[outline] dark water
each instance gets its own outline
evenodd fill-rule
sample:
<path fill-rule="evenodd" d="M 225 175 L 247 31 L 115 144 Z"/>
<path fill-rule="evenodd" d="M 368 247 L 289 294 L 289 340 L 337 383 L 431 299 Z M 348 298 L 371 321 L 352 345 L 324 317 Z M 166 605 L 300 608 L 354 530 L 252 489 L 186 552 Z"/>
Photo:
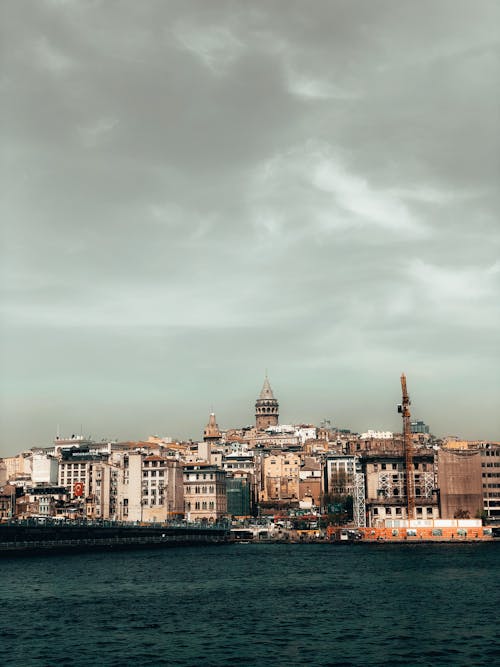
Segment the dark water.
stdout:
<path fill-rule="evenodd" d="M 500 646 L 498 631 L 500 545 L 287 545 L 273 544 L 186 548 L 106 554 L 59 555 L 1 560 L 0 617 L 0 662 L 3 666 L 108 665 L 314 665 L 437 665 L 474 666 L 499 664 Z"/>

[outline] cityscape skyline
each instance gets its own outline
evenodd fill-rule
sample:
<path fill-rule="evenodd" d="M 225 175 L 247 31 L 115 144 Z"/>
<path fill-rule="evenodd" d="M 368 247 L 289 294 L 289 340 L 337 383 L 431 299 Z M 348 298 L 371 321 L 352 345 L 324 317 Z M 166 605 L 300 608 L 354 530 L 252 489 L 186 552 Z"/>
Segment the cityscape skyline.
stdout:
<path fill-rule="evenodd" d="M 119 426 L 112 435 L 109 431 L 100 432 L 87 428 L 82 421 L 77 429 L 74 424 L 58 421 L 52 434 L 37 437 L 36 441 L 26 444 L 22 449 L 29 449 L 33 447 L 45 447 L 60 439 L 79 437 L 88 438 L 97 441 L 142 441 L 151 436 L 176 440 L 197 442 L 202 440 L 207 422 L 213 414 L 219 423 L 221 431 L 250 427 L 257 417 L 257 406 L 266 388 L 273 394 L 266 371 L 263 389 L 256 394 L 256 403 L 252 403 L 252 409 L 247 409 L 248 419 L 238 421 L 225 421 L 224 412 L 218 412 L 212 403 L 203 416 L 195 415 L 192 420 L 199 422 L 194 427 L 196 431 L 178 433 L 167 428 L 160 429 L 154 428 L 140 432 L 131 430 L 127 431 Z M 270 426 L 291 425 L 313 425 L 317 427 L 323 424 L 329 428 L 335 428 L 361 434 L 368 431 L 390 431 L 394 433 L 402 433 L 401 418 L 396 408 L 401 399 L 400 394 L 392 404 L 393 411 L 388 420 L 384 421 L 380 419 L 374 422 L 369 422 L 358 427 L 326 414 L 317 419 L 286 419 L 288 412 L 285 407 L 284 418 L 281 418 L 282 404 L 276 399 L 277 408 L 275 412 L 277 416 Z M 498 436 L 483 436 L 479 434 L 466 434 L 453 431 L 441 432 L 433 428 L 423 416 L 411 406 L 411 421 L 425 423 L 435 438 L 457 437 L 462 440 L 499 442 Z M 20 444 L 11 443 L 11 447 L 0 448 L 0 457 L 16 454 L 20 451 Z"/>
<path fill-rule="evenodd" d="M 414 417 L 425 421 L 436 435 L 454 434 L 469 439 L 500 440 L 499 332 L 500 328 L 500 238 L 498 185 L 500 178 L 498 3 L 492 1 L 352 2 L 334 1 L 257 3 L 130 1 L 120 3 L 29 1 L 3 4 L 2 145 L 0 368 L 0 457 L 53 440 L 58 422 L 66 434 L 80 429 L 99 437 L 139 439 L 153 433 L 182 438 L 200 438 L 212 407 L 222 427 L 240 426 L 253 421 L 252 411 L 266 368 L 279 401 L 281 423 L 320 422 L 325 418 L 352 430 L 401 428 L 395 406 L 400 400 L 399 376 L 406 372 Z"/>

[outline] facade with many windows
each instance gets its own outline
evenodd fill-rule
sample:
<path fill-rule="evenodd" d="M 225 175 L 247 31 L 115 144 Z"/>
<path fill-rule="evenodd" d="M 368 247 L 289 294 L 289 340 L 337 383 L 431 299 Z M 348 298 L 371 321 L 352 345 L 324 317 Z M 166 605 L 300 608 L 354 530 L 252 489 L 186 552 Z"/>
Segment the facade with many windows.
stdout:
<path fill-rule="evenodd" d="M 369 526 L 382 526 L 386 520 L 396 520 L 407 519 L 406 474 L 404 457 L 401 452 L 365 452 L 361 458 L 362 465 L 366 480 L 366 502 L 367 520 Z M 434 454 L 433 449 L 421 449 L 415 453 L 413 460 L 414 466 L 415 494 L 415 519 L 436 519 L 440 517 Z"/>
<path fill-rule="evenodd" d="M 184 465 L 184 496 L 185 516 L 188 521 L 214 521 L 225 517 L 227 513 L 226 472 L 210 464 L 196 463 Z"/>
<path fill-rule="evenodd" d="M 483 494 L 484 512 L 489 519 L 500 521 L 500 445 L 487 445 L 480 453 L 481 462 L 482 490 Z"/>

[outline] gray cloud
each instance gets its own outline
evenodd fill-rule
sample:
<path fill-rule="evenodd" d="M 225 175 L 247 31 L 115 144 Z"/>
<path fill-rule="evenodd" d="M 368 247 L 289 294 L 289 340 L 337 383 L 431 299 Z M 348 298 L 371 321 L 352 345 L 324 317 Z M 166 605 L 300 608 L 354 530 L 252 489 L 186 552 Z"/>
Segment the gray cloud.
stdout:
<path fill-rule="evenodd" d="M 1 453 L 49 441 L 58 421 L 74 432 L 81 420 L 96 435 L 142 437 L 152 431 L 197 438 L 212 404 L 224 426 L 251 422 L 253 401 L 267 366 L 282 406 L 282 419 L 312 421 L 327 417 L 354 428 L 399 427 L 392 410 L 401 369 L 408 373 L 415 409 L 439 433 L 454 431 L 470 437 L 499 438 L 497 336 L 500 323 L 499 128 L 497 2 L 315 2 L 312 8 L 301 2 L 105 2 L 44 1 L 3 4 L 4 54 L 0 83 L 2 98 L 2 318 Z"/>

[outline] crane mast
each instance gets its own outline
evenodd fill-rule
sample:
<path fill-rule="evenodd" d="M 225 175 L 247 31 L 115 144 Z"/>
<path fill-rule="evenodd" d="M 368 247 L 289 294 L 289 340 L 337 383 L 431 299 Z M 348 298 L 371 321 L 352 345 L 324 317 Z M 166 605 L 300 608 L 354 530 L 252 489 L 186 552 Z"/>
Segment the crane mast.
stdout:
<path fill-rule="evenodd" d="M 398 411 L 402 414 L 403 424 L 403 438 L 405 457 L 406 481 L 407 514 L 409 520 L 415 519 L 415 485 L 413 455 L 413 442 L 411 434 L 410 411 L 410 407 L 411 402 L 408 394 L 405 374 L 401 374 L 402 404 L 398 407 Z"/>

